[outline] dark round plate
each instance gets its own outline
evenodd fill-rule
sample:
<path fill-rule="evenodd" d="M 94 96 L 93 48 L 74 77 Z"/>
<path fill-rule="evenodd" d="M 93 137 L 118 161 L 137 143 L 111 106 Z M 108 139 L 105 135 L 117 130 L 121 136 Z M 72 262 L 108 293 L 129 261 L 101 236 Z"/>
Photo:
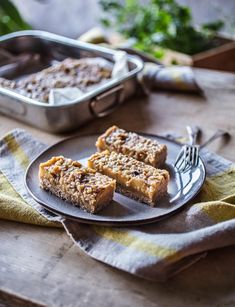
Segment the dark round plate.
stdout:
<path fill-rule="evenodd" d="M 53 156 L 61 155 L 75 160 L 79 160 L 82 164 L 86 165 L 87 158 L 96 151 L 95 145 L 98 135 L 76 136 L 62 141 L 48 148 L 42 153 L 31 163 L 26 172 L 25 179 L 26 187 L 34 199 L 47 209 L 59 215 L 85 223 L 106 225 L 113 226 L 120 226 L 145 224 L 157 221 L 161 219 L 169 216 L 181 208 L 191 200 L 200 190 L 205 180 L 205 168 L 201 158 L 197 167 L 192 168 L 185 173 L 180 173 L 172 166 L 180 149 L 180 145 L 175 142 L 159 136 L 145 134 L 147 137 L 155 139 L 160 142 L 166 144 L 168 148 L 168 155 L 165 167 L 170 173 L 170 182 L 168 188 L 168 195 L 160 200 L 155 208 L 153 208 L 147 205 L 133 200 L 118 193 L 115 193 L 114 200 L 105 208 L 97 214 L 94 215 L 86 212 L 79 208 L 72 205 L 41 189 L 39 186 L 38 174 L 39 164 L 48 160 Z"/>

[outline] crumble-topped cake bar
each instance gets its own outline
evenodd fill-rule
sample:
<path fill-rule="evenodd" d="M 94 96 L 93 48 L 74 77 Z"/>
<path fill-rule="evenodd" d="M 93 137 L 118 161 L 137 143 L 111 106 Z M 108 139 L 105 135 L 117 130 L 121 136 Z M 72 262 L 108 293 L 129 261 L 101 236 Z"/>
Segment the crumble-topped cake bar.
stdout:
<path fill-rule="evenodd" d="M 123 154 L 114 152 L 110 152 L 107 150 L 102 152 L 98 152 L 91 156 L 88 161 L 88 166 L 105 175 L 117 180 L 117 191 L 125 195 L 140 201 L 148 204 L 154 206 L 157 200 L 165 194 L 167 193 L 167 185 L 169 181 L 169 173 L 165 170 L 157 169 L 153 167 Z"/>
<path fill-rule="evenodd" d="M 167 154 L 167 149 L 166 145 L 160 144 L 155 140 L 149 139 L 132 132 L 128 132 L 115 126 L 112 126 L 103 134 L 97 139 L 96 146 L 99 151 L 108 150 L 122 153 L 138 160 L 146 163 L 155 167 L 160 167 L 165 162 Z"/>
<path fill-rule="evenodd" d="M 57 157 L 53 157 L 46 162 L 40 164 L 39 169 L 39 174 L 40 186 L 45 190 L 47 190 L 58 197 L 74 204 L 91 213 L 96 213 L 109 203 L 112 200 L 116 185 L 116 181 L 91 169 L 83 166 L 79 162 L 64 158 L 62 155 Z"/>

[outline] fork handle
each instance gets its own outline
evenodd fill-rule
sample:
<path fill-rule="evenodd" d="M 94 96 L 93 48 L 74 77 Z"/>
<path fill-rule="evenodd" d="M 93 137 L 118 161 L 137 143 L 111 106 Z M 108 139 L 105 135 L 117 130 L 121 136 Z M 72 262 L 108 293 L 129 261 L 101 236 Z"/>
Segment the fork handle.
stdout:
<path fill-rule="evenodd" d="M 207 141 L 203 143 L 200 147 L 203 148 L 210 144 L 211 143 L 216 139 L 220 137 L 225 137 L 229 139 L 231 135 L 230 136 L 229 132 L 226 131 L 221 129 L 218 129 Z"/>
<path fill-rule="evenodd" d="M 187 131 L 189 136 L 189 145 L 195 145 L 197 142 L 197 138 L 201 130 L 200 129 L 198 126 L 192 126 L 194 127 L 188 126 L 186 126 Z"/>

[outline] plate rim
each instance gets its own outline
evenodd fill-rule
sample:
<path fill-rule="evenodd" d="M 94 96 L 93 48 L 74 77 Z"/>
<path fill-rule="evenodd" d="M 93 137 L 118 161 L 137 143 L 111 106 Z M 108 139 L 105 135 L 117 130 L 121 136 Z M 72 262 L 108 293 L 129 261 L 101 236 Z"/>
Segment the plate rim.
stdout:
<path fill-rule="evenodd" d="M 101 133 L 79 133 L 72 136 L 66 137 L 59 141 L 53 144 L 48 146 L 34 158 L 28 166 L 25 172 L 24 177 L 24 184 L 28 192 L 34 200 L 47 210 L 57 215 L 61 216 L 62 220 L 65 218 L 76 221 L 81 223 L 93 225 L 108 226 L 116 227 L 133 226 L 150 224 L 161 220 L 166 219 L 175 214 L 185 207 L 191 200 L 197 196 L 205 182 L 206 178 L 206 169 L 205 164 L 201 156 L 199 158 L 203 167 L 203 176 L 201 185 L 197 189 L 193 197 L 189 200 L 180 205 L 170 212 L 161 214 L 156 217 L 146 218 L 141 220 L 125 221 L 104 221 L 92 220 L 88 218 L 76 217 L 72 215 L 68 214 L 64 214 L 60 212 L 60 210 L 53 209 L 43 201 L 41 200 L 32 192 L 27 183 L 27 176 L 31 167 L 39 157 L 49 150 L 53 148 L 66 141 L 69 141 L 76 138 L 83 137 L 97 136 L 98 137 Z M 166 136 L 156 134 L 140 132 L 135 132 L 142 136 L 151 137 L 156 137 L 163 140 L 182 146 L 183 144 L 173 139 Z"/>

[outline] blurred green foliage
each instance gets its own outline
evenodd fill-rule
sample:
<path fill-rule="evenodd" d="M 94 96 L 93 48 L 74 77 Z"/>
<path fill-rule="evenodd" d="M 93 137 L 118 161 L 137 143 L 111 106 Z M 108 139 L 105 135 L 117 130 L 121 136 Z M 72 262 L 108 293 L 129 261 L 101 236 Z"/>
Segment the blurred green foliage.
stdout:
<path fill-rule="evenodd" d="M 104 26 L 112 28 L 123 34 L 127 38 L 132 38 L 135 42 L 134 47 L 143 51 L 148 52 L 158 58 L 162 57 L 161 49 L 156 51 L 156 45 L 174 50 L 191 55 L 212 48 L 216 44 L 213 40 L 216 34 L 223 26 L 223 22 L 219 20 L 215 22 L 207 24 L 203 24 L 198 30 L 192 25 L 192 17 L 190 9 L 177 3 L 175 0 L 149 0 L 144 2 L 136 0 L 117 1 L 111 0 L 100 0 L 99 2 L 102 8 L 105 13 L 105 17 L 101 21 Z"/>
<path fill-rule="evenodd" d="M 0 35 L 2 35 L 16 31 L 29 29 L 31 28 L 23 19 L 15 6 L 11 1 L 7 0 L 0 0 Z"/>

